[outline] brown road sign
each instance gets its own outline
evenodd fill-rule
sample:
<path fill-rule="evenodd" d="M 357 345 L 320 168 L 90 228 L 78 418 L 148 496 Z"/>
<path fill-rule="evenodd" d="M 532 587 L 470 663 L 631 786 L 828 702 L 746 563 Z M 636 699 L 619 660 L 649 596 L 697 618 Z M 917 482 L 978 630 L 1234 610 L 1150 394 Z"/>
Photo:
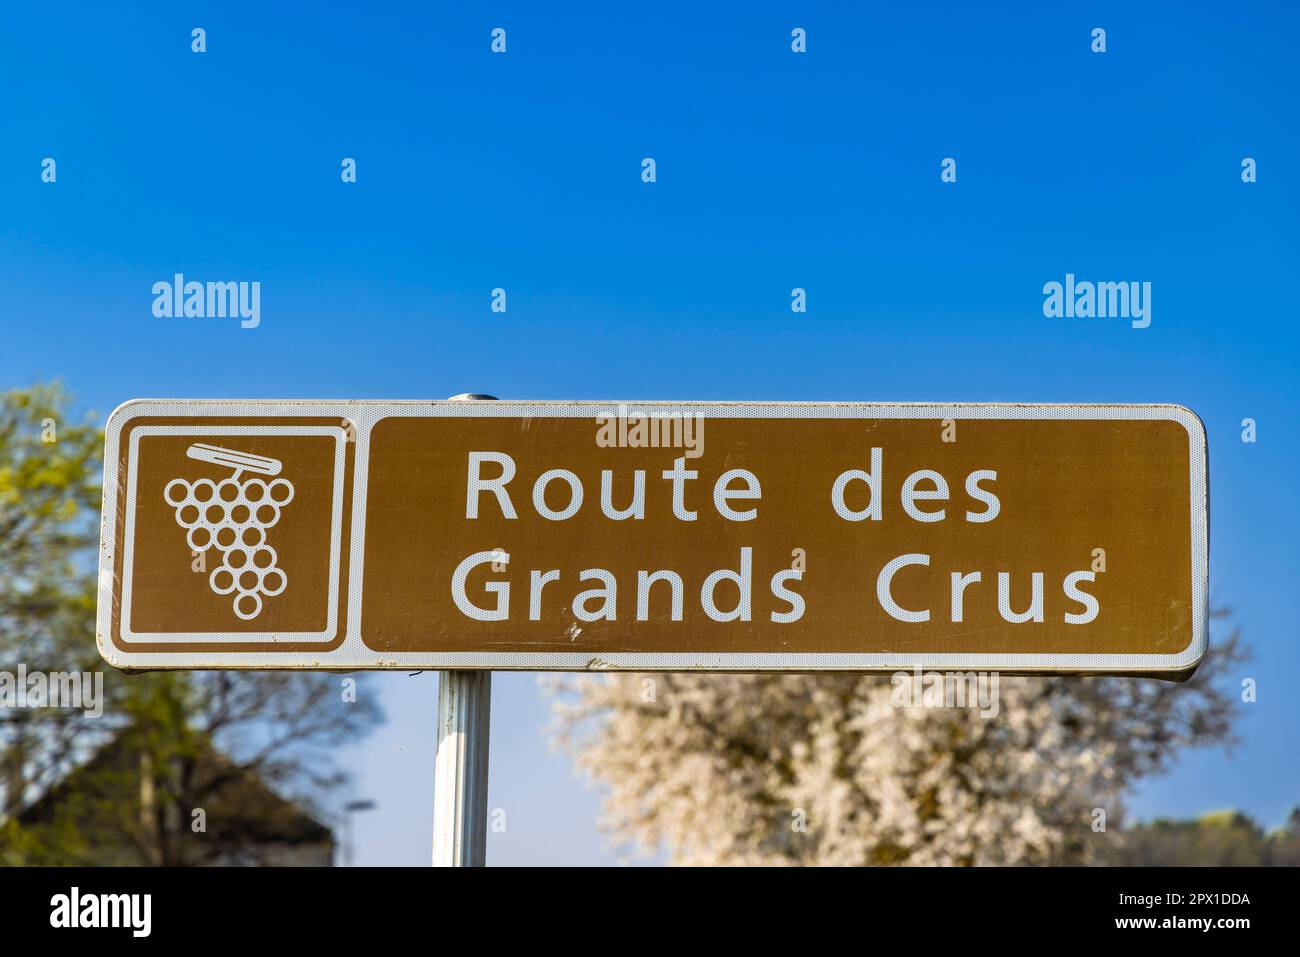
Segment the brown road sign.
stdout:
<path fill-rule="evenodd" d="M 182 668 L 891 671 L 913 668 L 1187 676 L 1206 650 L 1207 489 L 1205 431 L 1193 412 L 1174 405 L 868 404 L 139 400 L 121 406 L 108 421 L 97 638 L 104 658 L 125 669 Z"/>

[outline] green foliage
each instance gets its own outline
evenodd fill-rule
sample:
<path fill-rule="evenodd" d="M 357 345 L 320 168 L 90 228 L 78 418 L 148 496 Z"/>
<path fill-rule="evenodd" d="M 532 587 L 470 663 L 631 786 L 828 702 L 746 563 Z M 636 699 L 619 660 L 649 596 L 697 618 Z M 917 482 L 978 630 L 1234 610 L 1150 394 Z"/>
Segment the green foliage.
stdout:
<path fill-rule="evenodd" d="M 95 600 L 93 566 L 100 498 L 99 478 L 103 436 L 94 425 L 67 421 L 68 396 L 55 384 L 0 395 L 0 571 L 0 648 L 15 648 L 20 637 L 31 668 L 46 660 L 58 660 L 66 667 L 75 662 L 94 662 L 93 617 Z"/>
<path fill-rule="evenodd" d="M 1297 866 L 1300 862 L 1300 809 L 1296 809 L 1286 826 L 1268 834 L 1251 818 L 1235 810 L 1210 812 L 1192 820 L 1172 820 L 1160 819 L 1128 828 L 1120 833 L 1111 864 L 1136 866 Z"/>
<path fill-rule="evenodd" d="M 12 672 L 21 664 L 31 671 L 84 670 L 98 667 L 94 630 L 95 591 L 94 551 L 98 537 L 102 436 L 94 424 L 74 422 L 68 418 L 69 397 L 57 383 L 0 394 L 0 669 Z M 44 709 L 9 709 L 0 711 L 0 756 L 3 760 L 3 810 L 14 810 L 24 798 L 16 782 L 40 788 L 68 766 L 77 749 L 75 741 L 90 723 L 81 713 Z"/>

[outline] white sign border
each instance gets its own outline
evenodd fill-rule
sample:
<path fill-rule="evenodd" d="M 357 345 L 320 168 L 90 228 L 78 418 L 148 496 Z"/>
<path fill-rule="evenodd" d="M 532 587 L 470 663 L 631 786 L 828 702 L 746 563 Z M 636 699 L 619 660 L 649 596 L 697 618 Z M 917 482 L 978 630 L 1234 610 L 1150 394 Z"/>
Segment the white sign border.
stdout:
<path fill-rule="evenodd" d="M 1099 673 L 1186 677 L 1200 663 L 1208 646 L 1208 487 L 1206 438 L 1203 423 L 1192 410 L 1176 404 L 1062 404 L 902 402 L 787 402 L 775 403 L 632 401 L 236 400 L 137 399 L 123 404 L 110 415 L 105 442 L 105 474 L 99 578 L 98 645 L 104 660 L 124 670 L 193 669 L 401 670 L 414 668 L 549 671 L 888 672 L 914 668 L 1000 671 L 1006 673 Z M 586 418 L 644 412 L 712 418 L 848 418 L 1042 420 L 1149 420 L 1178 422 L 1188 431 L 1189 445 L 1193 639 L 1188 647 L 1174 654 L 1079 654 L 729 653 L 443 652 L 380 653 L 365 646 L 360 635 L 369 437 L 374 423 L 387 417 L 549 417 Z M 332 651 L 243 651 L 233 647 L 229 653 L 122 653 L 110 640 L 120 434 L 125 423 L 140 416 L 341 417 L 352 424 L 356 440 L 346 638 Z M 212 635 L 186 635 L 188 641 L 204 641 Z"/>

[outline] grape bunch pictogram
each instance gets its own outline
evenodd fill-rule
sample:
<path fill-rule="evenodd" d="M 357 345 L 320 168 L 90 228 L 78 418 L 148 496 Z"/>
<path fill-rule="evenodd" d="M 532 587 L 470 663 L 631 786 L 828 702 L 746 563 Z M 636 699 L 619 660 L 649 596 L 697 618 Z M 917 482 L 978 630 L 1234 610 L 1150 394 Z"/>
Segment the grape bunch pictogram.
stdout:
<path fill-rule="evenodd" d="M 179 477 L 168 482 L 163 492 L 166 502 L 174 508 L 178 524 L 186 530 L 189 547 L 196 553 L 215 547 L 221 555 L 220 565 L 209 574 L 209 584 L 215 595 L 233 595 L 232 608 L 236 616 L 245 621 L 256 618 L 263 610 L 263 599 L 281 595 L 287 586 L 287 576 L 279 566 L 277 551 L 268 543 L 266 531 L 278 523 L 282 509 L 293 501 L 294 485 L 279 475 L 283 464 L 278 460 L 196 442 L 187 449 L 187 457 L 231 468 L 234 474 L 217 482 L 205 477 L 191 482 Z M 241 478 L 246 473 L 253 473 L 253 477 Z"/>

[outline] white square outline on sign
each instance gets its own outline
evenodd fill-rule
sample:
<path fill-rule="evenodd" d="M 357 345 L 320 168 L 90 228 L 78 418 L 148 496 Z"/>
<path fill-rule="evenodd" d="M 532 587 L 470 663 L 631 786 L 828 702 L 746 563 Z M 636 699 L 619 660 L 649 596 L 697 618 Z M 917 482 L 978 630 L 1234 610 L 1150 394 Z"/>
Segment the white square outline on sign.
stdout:
<path fill-rule="evenodd" d="M 120 639 L 125 643 L 214 641 L 219 642 L 329 642 L 336 636 L 341 560 L 344 472 L 347 434 L 343 428 L 335 426 L 231 426 L 140 426 L 132 431 L 126 494 L 126 512 L 124 530 L 122 600 Z M 314 632 L 137 632 L 131 629 L 130 619 L 132 592 L 137 476 L 140 438 L 159 435 L 187 437 L 258 436 L 331 436 L 335 438 L 335 455 L 332 496 L 327 619 L 325 630 Z"/>

